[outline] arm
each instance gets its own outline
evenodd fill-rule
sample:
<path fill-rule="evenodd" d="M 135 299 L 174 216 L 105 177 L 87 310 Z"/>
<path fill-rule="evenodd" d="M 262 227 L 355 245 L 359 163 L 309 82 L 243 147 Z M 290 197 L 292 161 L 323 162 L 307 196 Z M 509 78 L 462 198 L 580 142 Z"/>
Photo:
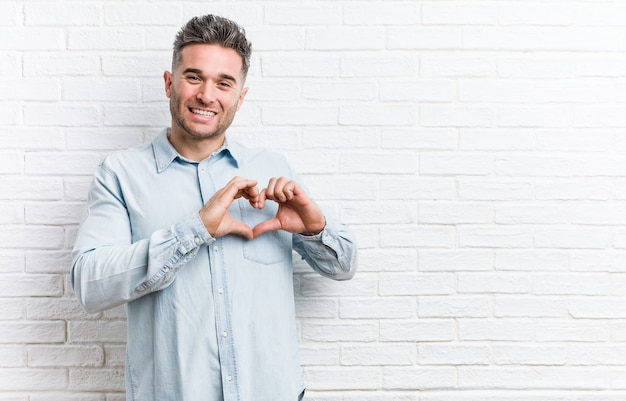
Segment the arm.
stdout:
<path fill-rule="evenodd" d="M 312 268 L 324 276 L 337 280 L 346 280 L 352 278 L 356 271 L 356 244 L 353 233 L 345 225 L 332 221 L 327 221 L 322 211 L 308 196 L 301 186 L 294 180 L 290 180 L 284 177 L 270 179 L 268 187 L 260 192 L 258 204 L 259 208 L 263 208 L 266 198 L 279 203 L 278 211 L 275 217 L 254 227 L 253 232 L 255 237 L 261 235 L 266 232 L 279 229 L 294 233 L 293 247 Z"/>
<path fill-rule="evenodd" d="M 213 238 L 207 232 L 198 215 L 193 215 L 183 222 L 156 231 L 147 238 L 132 243 L 131 225 L 121 189 L 115 175 L 102 166 L 96 172 L 89 195 L 72 254 L 71 282 L 81 304 L 90 312 L 105 310 L 133 300 L 147 294 L 167 287 L 175 278 L 177 271 L 196 255 L 201 245 L 212 242 Z"/>

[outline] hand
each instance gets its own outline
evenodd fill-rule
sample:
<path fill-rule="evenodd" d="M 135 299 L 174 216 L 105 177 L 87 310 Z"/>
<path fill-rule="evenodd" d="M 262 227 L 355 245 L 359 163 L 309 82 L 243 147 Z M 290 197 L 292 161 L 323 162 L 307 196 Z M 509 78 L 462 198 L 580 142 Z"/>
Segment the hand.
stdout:
<path fill-rule="evenodd" d="M 257 208 L 262 209 L 268 199 L 278 203 L 278 209 L 277 213 L 274 217 L 255 226 L 253 230 L 253 236 L 256 237 L 266 232 L 278 230 L 284 230 L 293 233 L 298 233 L 306 235 L 313 235 L 317 234 L 323 230 L 326 223 L 325 218 L 321 210 L 308 196 L 297 183 L 284 177 L 270 179 L 267 187 L 260 192 L 258 199 Z"/>
<path fill-rule="evenodd" d="M 228 208 L 230 207 L 234 200 L 242 197 L 249 200 L 252 207 L 256 208 L 260 208 L 260 201 L 259 191 L 257 187 L 257 181 L 246 179 L 239 177 L 234 177 L 232 180 L 214 194 L 199 212 L 200 217 L 210 235 L 217 238 L 230 234 L 236 234 L 251 240 L 254 236 L 253 230 L 247 225 L 239 221 L 233 219 L 228 212 Z"/>

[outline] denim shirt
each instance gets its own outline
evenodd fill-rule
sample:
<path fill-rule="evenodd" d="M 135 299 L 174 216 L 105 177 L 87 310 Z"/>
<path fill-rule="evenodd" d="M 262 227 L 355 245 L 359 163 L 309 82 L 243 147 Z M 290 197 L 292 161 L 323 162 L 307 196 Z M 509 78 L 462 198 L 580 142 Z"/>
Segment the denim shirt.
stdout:
<path fill-rule="evenodd" d="M 304 388 L 299 363 L 294 307 L 292 249 L 299 253 L 314 270 L 337 281 L 352 278 L 356 267 L 356 249 L 353 235 L 346 226 L 330 219 L 321 234 L 311 237 L 280 231 L 269 232 L 249 241 L 234 234 L 214 239 L 206 230 L 197 213 L 212 195 L 235 176 L 258 180 L 259 188 L 263 188 L 271 177 L 297 178 L 283 157 L 269 151 L 249 149 L 230 139 L 222 149 L 201 162 L 186 160 L 169 144 L 167 129 L 151 143 L 107 156 L 97 170 L 89 194 L 72 255 L 71 281 L 80 302 L 87 311 L 95 312 L 125 304 L 127 315 L 126 385 L 127 401 L 296 401 Z M 244 198 L 234 200 L 229 210 L 230 215 L 252 227 L 276 214 L 278 204 L 268 201 L 263 210 L 253 209 Z"/>

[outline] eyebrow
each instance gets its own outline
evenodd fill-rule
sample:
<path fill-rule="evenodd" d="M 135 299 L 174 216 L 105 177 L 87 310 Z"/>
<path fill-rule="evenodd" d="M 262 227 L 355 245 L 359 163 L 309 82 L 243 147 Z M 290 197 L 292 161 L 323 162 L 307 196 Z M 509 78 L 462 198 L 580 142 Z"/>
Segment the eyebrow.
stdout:
<path fill-rule="evenodd" d="M 203 74 L 203 71 L 199 69 L 193 68 L 187 68 L 181 73 L 184 75 L 190 73 L 201 75 Z M 229 74 L 223 73 L 221 73 L 217 75 L 222 79 L 229 80 L 235 83 L 237 83 L 237 79 Z"/>

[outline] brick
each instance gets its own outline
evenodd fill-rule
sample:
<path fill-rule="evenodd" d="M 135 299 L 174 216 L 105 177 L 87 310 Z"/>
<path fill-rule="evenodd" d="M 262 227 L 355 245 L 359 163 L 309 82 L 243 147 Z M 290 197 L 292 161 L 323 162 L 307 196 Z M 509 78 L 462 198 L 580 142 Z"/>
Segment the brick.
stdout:
<path fill-rule="evenodd" d="M 408 368 L 386 367 L 383 374 L 384 378 L 383 388 L 387 389 L 408 390 L 416 390 L 439 389 L 447 388 L 455 386 L 457 382 L 457 374 L 455 368 L 451 367 L 428 367 Z"/>
<path fill-rule="evenodd" d="M 124 369 L 118 369 L 110 368 L 105 369 L 101 368 L 93 369 L 84 368 L 82 369 L 71 369 L 69 373 L 69 389 L 74 390 L 87 390 L 92 391 L 96 390 L 103 391 L 119 391 L 124 389 Z"/>
<path fill-rule="evenodd" d="M 565 365 L 569 360 L 570 349 L 566 346 L 560 345 L 498 345 L 493 347 L 493 359 L 496 364 L 501 365 Z"/>
<path fill-rule="evenodd" d="M 0 26 L 13 26 L 18 25 L 18 18 L 19 14 L 18 10 L 17 3 L 6 3 L 4 4 L 0 4 Z"/>
<path fill-rule="evenodd" d="M 63 3 L 49 4 L 39 2 L 35 4 L 30 4 L 26 3 L 24 6 L 25 24 L 36 26 L 55 26 L 59 25 L 66 26 L 77 26 L 82 25 L 89 26 L 98 25 L 102 18 L 100 8 L 95 4 L 79 4 Z"/>
<path fill-rule="evenodd" d="M 0 36 L 4 39 L 0 44 L 0 50 L 38 51 L 61 50 L 65 50 L 65 39 L 64 30 L 59 28 L 36 28 L 14 27 L 7 28 L 5 27 L 0 27 Z"/>
<path fill-rule="evenodd" d="M 418 23 L 420 13 L 419 4 L 415 3 L 408 3 L 394 2 L 390 3 L 377 1 L 378 2 L 371 2 L 355 4 L 347 3 L 343 8 L 343 20 L 345 24 L 352 25 L 369 25 L 375 20 L 377 24 L 394 26 L 403 25 L 413 25 Z"/>
<path fill-rule="evenodd" d="M 68 29 L 68 45 L 68 49 L 73 51 L 82 50 L 112 50 L 116 51 L 123 50 L 141 50 L 144 45 L 145 33 L 139 28 L 133 27 L 99 28 L 74 28 Z"/>
<path fill-rule="evenodd" d="M 481 225 L 460 227 L 459 233 L 461 246 L 466 247 L 513 248 L 529 248 L 533 243 L 533 234 L 531 229 L 521 226 L 479 226 Z"/>
<path fill-rule="evenodd" d="M 422 247 L 449 248 L 453 247 L 455 242 L 453 230 L 451 227 L 423 226 L 411 227 L 400 227 L 394 228 L 382 228 L 380 232 L 381 240 L 381 245 L 384 247 Z"/>
<path fill-rule="evenodd" d="M 463 30 L 455 28 L 442 27 L 416 28 L 412 27 L 393 26 L 388 28 L 387 45 L 387 49 L 400 50 L 452 50 L 461 49 L 463 45 Z"/>
<path fill-rule="evenodd" d="M 423 224 L 487 224 L 494 221 L 494 211 L 492 206 L 484 203 L 472 203 L 466 202 L 462 203 L 452 202 L 420 202 L 418 206 L 418 221 Z"/>
<path fill-rule="evenodd" d="M 380 326 L 380 341 L 389 342 L 443 342 L 452 341 L 457 335 L 457 329 L 454 320 L 438 319 L 422 319 L 415 321 L 410 321 L 406 319 L 399 321 L 381 321 Z"/>
<path fill-rule="evenodd" d="M 341 347 L 341 364 L 349 366 L 380 366 L 391 365 L 393 366 L 412 365 L 416 358 L 415 346 L 410 344 L 377 344 L 375 345 L 366 344 L 362 345 L 347 345 Z"/>
<path fill-rule="evenodd" d="M 494 112 L 490 107 L 478 106 L 438 105 L 431 105 L 425 104 L 420 106 L 420 124 L 427 127 L 489 127 L 493 125 L 495 121 Z"/>
<path fill-rule="evenodd" d="M 453 250 L 421 250 L 419 253 L 419 270 L 423 272 L 443 272 L 466 271 L 490 271 L 494 269 L 495 259 L 493 252 L 489 250 L 467 250 L 455 249 Z"/>
<path fill-rule="evenodd" d="M 309 50 L 376 50 L 385 48 L 385 28 L 374 26 L 362 27 L 358 26 L 344 27 L 331 27 L 327 26 L 322 28 L 313 27 L 306 29 L 306 41 L 305 48 Z"/>
<path fill-rule="evenodd" d="M 90 366 L 95 367 L 102 366 L 104 359 L 104 353 L 101 347 L 95 346 L 66 346 L 62 347 L 54 346 L 36 346 L 27 349 L 28 357 L 28 363 L 29 367 L 85 367 Z"/>
<path fill-rule="evenodd" d="M 6 249 L 0 248 L 0 270 L 2 273 L 17 272 L 24 272 L 24 255 L 23 251 L 13 250 Z"/>
<path fill-rule="evenodd" d="M 312 389 L 323 390 L 358 390 L 379 389 L 381 381 L 381 373 L 379 369 L 372 367 L 350 367 L 329 369 L 325 367 L 324 368 L 310 367 L 303 370 L 305 381 L 309 384 Z"/>
<path fill-rule="evenodd" d="M 295 302 L 296 310 L 296 316 L 300 318 L 337 318 L 339 315 L 339 308 L 337 300 L 331 299 L 309 298 L 296 298 Z"/>
<path fill-rule="evenodd" d="M 535 329 L 536 341 L 543 342 L 592 342 L 607 341 L 609 337 L 609 332 L 607 324 L 601 321 L 595 322 L 574 321 L 568 320 L 541 320 L 536 325 Z"/>
<path fill-rule="evenodd" d="M 56 103 L 54 104 L 38 104 L 36 105 L 28 104 L 24 106 L 24 121 L 27 125 L 36 126 L 60 126 L 65 127 L 88 126 L 94 126 L 98 125 L 100 120 L 99 111 L 95 106 L 73 106 Z"/>
<path fill-rule="evenodd" d="M 337 25 L 341 23 L 341 6 L 337 4 L 325 3 L 310 5 L 305 4 L 301 5 L 275 3 L 268 6 L 264 7 L 265 12 L 264 19 L 265 23 L 272 25 L 284 25 L 286 24 L 299 26 L 322 25 Z"/>
<path fill-rule="evenodd" d="M 395 273 L 393 274 L 387 273 L 380 277 L 379 290 L 380 296 L 409 296 L 432 295 L 442 295 L 453 294 L 455 290 L 455 277 L 451 274 L 426 274 L 422 273 L 416 274 L 401 274 Z"/>
<path fill-rule="evenodd" d="M 489 299 L 476 296 L 457 296 L 452 295 L 448 296 L 431 296 L 418 299 L 418 316 L 421 318 L 461 318 L 465 317 L 472 318 L 484 318 L 488 317 L 492 309 L 492 303 Z"/>
<path fill-rule="evenodd" d="M 0 98 L 1 101 L 8 100 L 15 101 L 19 100 L 48 101 L 56 101 L 60 100 L 61 86 L 59 81 L 52 79 L 28 78 L 20 79 L 0 80 L 0 84 L 3 88 Z"/>
<path fill-rule="evenodd" d="M 420 59 L 420 76 L 425 78 L 446 77 L 494 77 L 498 71 L 498 63 L 493 55 L 492 56 L 474 53 L 462 54 L 434 52 L 425 52 Z M 511 62 L 510 66 L 513 67 L 515 63 Z"/>
<path fill-rule="evenodd" d="M 416 270 L 418 264 L 417 251 L 409 249 L 399 249 L 377 250 L 359 249 L 359 272 L 390 272 L 411 271 Z"/>
<path fill-rule="evenodd" d="M 24 301 L 20 298 L 0 298 L 0 310 L 2 313 L 0 316 L 0 320 L 21 320 L 24 316 Z"/>
<path fill-rule="evenodd" d="M 302 325 L 303 339 L 310 341 L 333 342 L 355 341 L 362 342 L 368 342 L 375 341 L 378 336 L 378 328 L 376 324 L 372 323 L 354 323 L 350 322 L 326 323 L 312 323 L 304 322 Z"/>
<path fill-rule="evenodd" d="M 79 152 L 66 153 L 60 152 L 39 152 L 37 153 L 27 153 L 25 162 L 27 174 L 38 175 L 92 175 L 101 160 L 100 154 Z"/>
<path fill-rule="evenodd" d="M 0 282 L 0 292 L 6 297 L 35 296 L 60 296 L 63 292 L 63 279 L 61 275 L 35 274 L 5 274 Z"/>
<path fill-rule="evenodd" d="M 571 7 L 565 4 L 541 4 L 537 3 L 531 4 L 517 4 L 513 3 L 499 9 L 499 22 L 503 25 L 533 25 L 544 26 L 548 25 L 561 26 L 570 25 L 573 21 L 576 11 L 576 7 Z"/>
<path fill-rule="evenodd" d="M 48 319 L 63 320 L 86 320 L 99 318 L 101 314 L 89 314 L 84 310 L 75 297 L 67 298 L 52 298 L 42 297 L 40 298 L 31 298 L 26 301 L 26 315 L 29 319 L 36 320 L 44 320 Z"/>
<path fill-rule="evenodd" d="M 338 117 L 338 111 L 336 107 L 332 106 L 324 106 L 317 108 L 293 106 L 264 106 L 262 109 L 262 119 L 264 124 L 275 125 L 336 125 Z"/>
<path fill-rule="evenodd" d="M 24 351 L 21 347 L 9 346 L 2 346 L 0 349 L 0 368 L 7 368 L 24 367 L 25 365 Z"/>
<path fill-rule="evenodd" d="M 340 56 L 324 55 L 320 56 L 299 52 L 289 52 L 287 53 L 279 54 L 270 53 L 262 55 L 261 60 L 261 65 L 264 77 L 335 77 L 339 76 L 340 68 Z"/>
<path fill-rule="evenodd" d="M 532 286 L 532 279 L 530 275 L 523 273 L 513 273 L 509 272 L 503 273 L 477 272 L 461 272 L 457 274 L 457 292 L 460 294 L 468 293 L 469 294 L 475 293 L 482 294 L 494 293 L 503 294 L 521 294 L 530 293 Z"/>
<path fill-rule="evenodd" d="M 395 174 L 416 174 L 418 166 L 413 155 L 406 153 L 402 154 L 384 153 L 371 154 L 355 153 L 344 153 L 340 160 L 340 168 L 343 173 L 372 173 Z"/>
<path fill-rule="evenodd" d="M 522 318 L 526 317 L 539 318 L 563 318 L 568 315 L 569 307 L 569 303 L 563 299 L 556 299 L 550 296 L 541 297 L 533 296 L 510 296 L 502 297 L 500 296 L 496 298 L 494 308 L 494 316 L 499 317 Z"/>
<path fill-rule="evenodd" d="M 301 27 L 295 26 L 260 26 L 260 27 L 247 30 L 248 37 L 253 44 L 255 51 L 278 51 L 301 50 L 305 48 L 306 33 Z M 275 39 L 280 38 L 280 40 Z"/>
<path fill-rule="evenodd" d="M 39 344 L 58 343 L 65 341 L 65 322 L 61 321 L 22 321 L 17 322 L 7 321 L 0 321 L 0 343 L 4 343 L 8 344 L 13 343 L 35 343 Z"/>
<path fill-rule="evenodd" d="M 498 8 L 496 4 L 465 4 L 443 3 L 426 3 L 422 5 L 421 20 L 422 24 L 427 25 L 493 25 L 497 23 L 498 19 Z"/>
<path fill-rule="evenodd" d="M 0 224 L 9 224 L 24 224 L 24 214 L 23 205 L 19 203 L 12 203 L 0 202 Z"/>
<path fill-rule="evenodd" d="M 409 77 L 417 75 L 419 63 L 417 57 L 410 53 L 390 54 L 383 58 L 366 54 L 351 54 L 347 53 L 341 57 L 340 67 L 341 77 L 347 78 L 364 77 L 370 78 L 375 77 Z"/>
<path fill-rule="evenodd" d="M 358 205 L 351 205 L 342 207 L 342 220 L 347 224 L 355 224 L 359 223 L 372 224 L 408 224 L 417 222 L 417 214 L 414 206 L 403 202 L 398 202 L 388 201 L 383 203 L 377 202 L 362 202 Z"/>
<path fill-rule="evenodd" d="M 319 345 L 300 345 L 299 350 L 299 358 L 303 367 L 314 366 L 335 365 L 339 362 L 340 351 L 339 346 L 333 345 Z"/>
<path fill-rule="evenodd" d="M 390 175 L 380 182 L 381 199 L 404 200 L 450 200 L 454 198 L 456 194 L 456 186 L 453 178 L 441 177 L 434 178 L 416 177 L 394 177 Z"/>
<path fill-rule="evenodd" d="M 437 344 L 424 344 L 418 346 L 418 360 L 420 364 L 425 365 L 488 365 L 491 363 L 492 355 L 491 347 L 482 345 L 459 345 Z"/>
<path fill-rule="evenodd" d="M 26 391 L 57 390 L 66 389 L 68 382 L 68 377 L 66 369 L 44 369 L 21 368 L 17 369 L 0 369 L 0 391 L 7 390 L 22 390 Z"/>
<path fill-rule="evenodd" d="M 63 194 L 62 179 L 53 177 L 36 177 L 30 176 L 14 177 L 4 177 L 0 176 L 0 199 L 15 200 L 57 200 L 62 198 Z"/>
<path fill-rule="evenodd" d="M 387 297 L 378 299 L 343 299 L 339 301 L 339 317 L 343 319 L 392 319 L 411 318 L 416 316 L 416 305 L 414 299 L 410 298 L 392 297 Z"/>
<path fill-rule="evenodd" d="M 112 4 L 104 6 L 104 20 L 106 24 L 114 26 L 119 25 L 133 26 L 144 25 L 168 25 L 177 20 L 182 11 L 182 6 L 177 4 L 168 4 L 158 3 L 156 4 Z"/>
<path fill-rule="evenodd" d="M 459 321 L 459 339 L 462 341 L 506 341 L 527 342 L 532 341 L 535 337 L 535 331 L 531 319 L 464 319 Z"/>
<path fill-rule="evenodd" d="M 134 80 L 116 79 L 101 79 L 95 82 L 91 79 L 87 78 L 68 78 L 63 81 L 64 86 L 63 99 L 73 101 L 102 101 L 109 102 L 113 101 L 120 102 L 136 102 L 140 99 L 139 82 Z"/>

